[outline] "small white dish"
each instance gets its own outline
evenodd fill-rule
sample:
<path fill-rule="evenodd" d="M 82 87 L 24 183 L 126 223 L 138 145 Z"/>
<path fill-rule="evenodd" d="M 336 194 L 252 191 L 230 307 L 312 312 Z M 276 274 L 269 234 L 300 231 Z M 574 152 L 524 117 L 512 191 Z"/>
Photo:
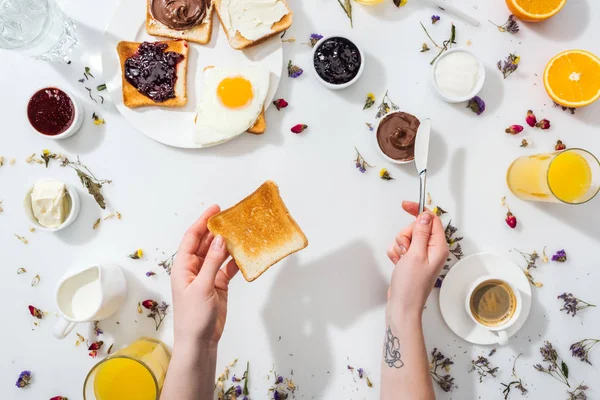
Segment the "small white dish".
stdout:
<path fill-rule="evenodd" d="M 68 96 L 72 103 L 74 108 L 74 116 L 73 121 L 67 130 L 59 134 L 55 135 L 49 135 L 39 132 L 30 122 L 30 126 L 33 131 L 40 136 L 52 140 L 59 140 L 67 138 L 71 136 L 77 132 L 81 127 L 83 122 L 85 113 L 80 101 L 69 91 L 57 86 L 48 86 L 35 90 L 37 91 L 33 92 L 29 98 L 31 99 L 38 91 L 49 88 L 57 89 L 63 92 Z M 29 118 L 27 114 L 27 106 L 26 109 L 26 117 L 29 122 Z"/>
<path fill-rule="evenodd" d="M 410 160 L 397 160 L 390 157 L 383 151 L 379 144 L 377 136 L 377 132 L 380 124 L 383 119 L 387 116 L 394 113 L 399 112 L 403 112 L 409 114 L 405 111 L 401 110 L 392 111 L 380 118 L 374 131 L 374 136 L 373 134 L 375 146 L 383 158 L 392 163 L 400 165 L 414 163 L 414 157 Z M 410 114 L 417 118 L 420 123 L 421 119 L 414 114 Z"/>
<path fill-rule="evenodd" d="M 81 202 L 76 189 L 72 186 L 66 183 L 66 194 L 70 202 L 70 209 L 69 214 L 63 223 L 59 226 L 55 228 L 49 228 L 41 225 L 33 213 L 31 201 L 31 194 L 35 185 L 31 185 L 26 192 L 24 200 L 24 209 L 26 215 L 36 230 L 43 231 L 54 232 L 62 230 L 66 228 L 72 224 L 78 216 L 81 208 Z"/>
<path fill-rule="evenodd" d="M 366 62 L 364 53 L 359 45 L 351 38 L 346 35 L 337 35 L 333 35 L 325 36 L 318 41 L 313 48 L 311 55 L 311 65 L 315 76 L 318 81 L 326 87 L 333 90 L 339 90 L 344 89 L 350 86 L 356 82 L 361 76 L 363 74 L 365 63 Z M 358 71 L 357 75 L 350 81 L 346 83 L 342 84 L 332 84 L 328 82 L 321 78 L 316 69 L 314 61 L 316 52 L 318 49 L 325 41 L 335 37 L 339 37 L 347 40 L 354 44 L 358 50 L 361 58 L 361 64 Z"/>
<path fill-rule="evenodd" d="M 508 282 L 519 291 L 522 302 L 522 306 L 519 317 L 506 331 L 508 338 L 516 334 L 522 327 L 528 318 L 531 307 L 531 300 L 532 294 L 530 284 L 522 270 L 518 265 L 500 256 L 492 254 L 481 253 L 466 257 L 453 266 L 444 279 L 440 292 L 439 300 L 441 313 L 448 327 L 459 337 L 471 343 L 481 345 L 499 345 L 499 337 L 496 333 L 477 324 L 470 317 L 465 308 L 465 300 L 473 283 L 482 277 L 492 275 Z"/>
<path fill-rule="evenodd" d="M 450 103 L 458 103 L 468 101 L 478 94 L 482 89 L 484 84 L 486 75 L 484 66 L 481 60 L 468 50 L 459 48 L 452 49 L 445 52 L 437 59 L 433 66 L 431 76 L 433 85 L 441 98 Z M 446 93 L 441 90 L 437 83 L 436 74 L 436 70 L 441 60 L 451 54 L 457 53 L 460 52 L 466 53 L 477 59 L 479 65 L 477 81 L 471 92 L 464 96 L 460 97 L 453 96 Z"/>

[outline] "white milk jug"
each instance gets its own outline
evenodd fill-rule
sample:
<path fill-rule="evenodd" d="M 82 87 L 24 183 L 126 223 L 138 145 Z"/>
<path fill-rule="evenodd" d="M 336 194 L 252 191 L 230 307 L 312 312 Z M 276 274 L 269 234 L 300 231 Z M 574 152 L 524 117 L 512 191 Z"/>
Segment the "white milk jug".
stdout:
<path fill-rule="evenodd" d="M 58 339 L 63 339 L 70 333 L 77 323 L 95 321 L 105 319 L 116 313 L 121 306 L 126 296 L 126 281 L 123 273 L 118 265 L 95 266 L 76 272 L 65 275 L 58 283 L 56 291 L 56 303 L 61 317 L 54 330 L 54 334 Z"/>

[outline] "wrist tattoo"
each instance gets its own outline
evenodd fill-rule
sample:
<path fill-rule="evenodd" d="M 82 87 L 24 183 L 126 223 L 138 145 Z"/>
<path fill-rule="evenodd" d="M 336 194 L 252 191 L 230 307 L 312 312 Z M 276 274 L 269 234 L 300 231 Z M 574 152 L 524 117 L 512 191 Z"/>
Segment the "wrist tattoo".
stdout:
<path fill-rule="evenodd" d="M 384 343 L 384 361 L 390 368 L 394 368 L 398 369 L 403 367 L 405 365 L 401 359 L 400 346 L 399 339 L 393 335 L 392 331 L 390 326 L 388 326 Z"/>

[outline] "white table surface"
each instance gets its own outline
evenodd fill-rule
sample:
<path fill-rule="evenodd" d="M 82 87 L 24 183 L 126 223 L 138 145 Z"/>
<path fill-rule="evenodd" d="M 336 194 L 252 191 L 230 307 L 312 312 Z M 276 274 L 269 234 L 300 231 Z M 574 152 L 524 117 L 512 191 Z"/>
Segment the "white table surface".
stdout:
<path fill-rule="evenodd" d="M 306 70 L 298 80 L 283 78 L 278 92 L 291 106 L 278 113 L 273 107 L 267 112 L 268 129 L 264 136 L 245 135 L 227 144 L 206 150 L 185 151 L 157 144 L 129 126 L 109 102 L 96 106 L 78 81 L 88 64 L 97 78 L 87 85 L 101 84 L 100 54 L 102 32 L 119 0 L 91 1 L 64 0 L 61 5 L 77 22 L 81 43 L 70 65 L 51 65 L 4 52 L 0 54 L 1 109 L 0 155 L 18 162 L 0 168 L 0 197 L 4 211 L 0 216 L 0 302 L 3 308 L 0 335 L 0 394 L 7 399 L 47 399 L 58 394 L 79 400 L 85 375 L 95 362 L 83 346 L 75 348 L 75 333 L 61 342 L 52 336 L 56 308 L 53 298 L 56 283 L 67 269 L 107 262 L 119 263 L 125 269 L 129 287 L 127 302 L 118 315 L 101 323 L 105 342 L 119 348 L 142 335 L 157 337 L 172 345 L 172 315 L 156 333 L 152 321 L 136 313 L 136 302 L 148 298 L 171 302 L 169 279 L 156 264 L 175 251 L 185 229 L 212 203 L 231 206 L 269 178 L 277 182 L 290 209 L 310 240 L 309 248 L 280 263 L 251 285 L 238 276 L 231 286 L 227 327 L 220 346 L 218 370 L 234 358 L 251 361 L 251 397 L 267 399 L 267 375 L 273 366 L 285 376 L 293 369 L 299 398 L 376 399 L 379 395 L 379 374 L 387 287 L 392 267 L 384 252 L 396 232 L 412 220 L 400 210 L 401 199 L 417 199 L 418 183 L 413 166 L 391 166 L 378 153 L 364 122 L 374 122 L 375 109 L 361 111 L 367 92 L 375 92 L 378 102 L 386 89 L 401 108 L 419 116 L 431 116 L 434 125 L 429 187 L 435 203 L 450 211 L 463 236 L 465 255 L 487 250 L 520 260 L 510 249 L 566 249 L 570 260 L 565 264 L 547 263 L 534 272 L 545 287 L 534 290 L 532 313 L 523 330 L 490 360 L 501 368 L 498 377 L 479 383 L 477 375 L 469 374 L 470 361 L 490 349 L 469 344 L 454 336 L 441 320 L 435 290 L 423 315 L 427 347 L 455 357 L 452 371 L 459 388 L 448 395 L 436 389 L 441 399 L 502 399 L 500 382 L 508 382 L 513 356 L 524 353 L 516 368 L 534 399 L 566 399 L 563 385 L 532 368 L 541 358 L 537 349 L 549 338 L 571 367 L 572 383 L 587 382 L 592 386 L 589 397 L 600 398 L 597 367 L 584 364 L 570 356 L 569 345 L 581 339 L 600 336 L 600 311 L 592 308 L 573 318 L 559 311 L 561 304 L 555 297 L 566 290 L 594 304 L 600 301 L 597 251 L 600 237 L 600 198 L 580 207 L 526 203 L 508 195 L 508 201 L 520 224 L 515 231 L 506 226 L 500 199 L 509 193 L 504 179 L 507 166 L 519 155 L 549 151 L 557 140 L 600 154 L 600 102 L 573 115 L 553 107 L 544 89 L 541 75 L 548 60 L 563 49 L 584 48 L 600 55 L 600 4 L 590 0 L 570 0 L 560 15 L 542 25 L 522 24 L 519 35 L 501 34 L 487 19 L 503 24 L 509 13 L 503 1 L 454 0 L 483 22 L 478 29 L 416 0 L 397 10 L 390 1 L 371 9 L 355 4 L 353 30 L 336 0 L 290 1 L 296 19 L 287 36 L 297 38 L 297 43 L 284 43 L 285 63 L 289 58 Z M 83 211 L 73 226 L 61 233 L 30 232 L 21 202 L 27 187 L 42 177 L 54 177 L 79 186 L 75 173 L 57 166 L 25 165 L 24 158 L 45 148 L 71 156 L 78 155 L 98 176 L 114 180 L 104 191 L 111 210 L 121 211 L 124 219 L 105 221 L 98 230 L 91 230 L 95 219 L 105 215 L 79 185 Z M 434 54 L 418 52 L 426 38 L 417 22 L 422 21 L 440 43 L 448 37 L 450 20 L 455 20 L 459 47 L 471 41 L 470 49 L 484 61 L 488 78 L 481 95 L 488 105 L 484 115 L 478 117 L 462 105 L 449 105 L 437 98 L 430 84 L 430 61 Z M 333 93 L 317 83 L 310 69 L 310 47 L 300 44 L 313 32 L 324 34 L 339 32 L 352 36 L 364 49 L 367 57 L 364 77 L 348 90 Z M 32 134 L 25 116 L 25 104 L 33 91 L 51 84 L 74 90 L 85 104 L 88 119 L 76 136 L 56 143 Z M 530 108 L 553 123 L 549 131 L 527 129 L 527 135 L 512 137 L 503 132 L 509 124 L 524 124 L 525 112 Z M 494 64 L 515 50 L 523 58 L 518 71 L 504 81 Z M 354 167 L 354 145 L 375 168 L 362 175 Z M 23 391 L 13 386 L 20 370 L 31 369 L 34 383 Z M 364 368 L 374 383 L 373 389 L 349 374 L 347 365 Z M 30 303 L 50 313 L 36 328 L 26 308 Z M 386 167 L 397 180 L 388 183 L 377 178 L 380 167 Z M 303 135 L 294 135 L 288 129 L 299 122 L 310 126 Z M 106 125 L 98 127 L 89 118 L 94 110 L 106 119 Z M 126 257 L 138 247 L 146 252 L 143 260 L 131 260 Z M 90 339 L 92 327 L 83 325 L 74 330 Z M 518 147 L 522 136 L 534 140 L 530 149 Z M 42 283 L 32 288 L 29 281 L 39 272 Z M 435 13 L 443 18 L 433 27 L 429 17 Z M 26 235 L 30 244 L 23 245 L 14 234 Z M 150 269 L 159 274 L 149 279 L 143 274 Z M 16 275 L 18 267 L 26 267 L 28 274 Z M 598 349 L 590 357 L 600 362 Z"/>

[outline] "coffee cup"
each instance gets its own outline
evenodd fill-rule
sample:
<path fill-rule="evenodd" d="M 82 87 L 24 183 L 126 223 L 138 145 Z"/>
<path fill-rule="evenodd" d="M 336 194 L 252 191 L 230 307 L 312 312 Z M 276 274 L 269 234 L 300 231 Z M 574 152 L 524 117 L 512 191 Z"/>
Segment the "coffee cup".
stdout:
<path fill-rule="evenodd" d="M 61 340 L 66 337 L 78 323 L 96 321 L 108 318 L 117 312 L 126 297 L 126 278 L 118 265 L 98 265 L 65 275 L 59 282 L 56 291 L 56 301 L 60 319 L 54 329 L 54 335 Z"/>
<path fill-rule="evenodd" d="M 468 292 L 465 305 L 467 313 L 476 324 L 494 333 L 498 336 L 498 344 L 503 345 L 508 341 L 507 329 L 513 325 L 519 318 L 522 308 L 522 300 L 520 292 L 515 286 L 503 279 L 492 275 L 488 275 L 477 279 L 471 286 Z"/>

